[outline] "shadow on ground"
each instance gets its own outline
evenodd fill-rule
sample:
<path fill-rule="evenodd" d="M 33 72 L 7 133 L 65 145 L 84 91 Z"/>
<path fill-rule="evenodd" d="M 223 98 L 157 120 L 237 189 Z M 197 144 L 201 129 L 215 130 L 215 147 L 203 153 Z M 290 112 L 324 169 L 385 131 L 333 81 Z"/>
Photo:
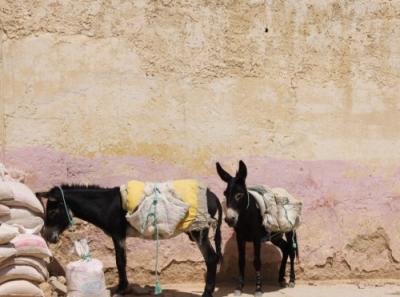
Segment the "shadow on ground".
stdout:
<path fill-rule="evenodd" d="M 280 250 L 275 246 L 269 242 L 267 243 L 263 243 L 261 249 L 261 256 L 262 266 L 261 271 L 264 284 L 274 285 L 278 285 L 278 275 L 280 264 L 282 257 Z M 239 274 L 238 269 L 238 254 L 235 234 L 233 233 L 231 237 L 227 241 L 223 252 L 224 260 L 219 270 L 217 277 L 217 284 L 220 282 L 229 282 L 236 283 Z M 249 242 L 246 245 L 246 261 L 245 272 L 246 286 L 251 289 L 256 284 L 254 283 L 255 277 L 255 272 L 253 264 L 253 244 Z"/>
<path fill-rule="evenodd" d="M 116 297 L 137 297 L 135 296 L 150 297 L 158 296 L 167 297 L 197 297 L 202 294 L 202 291 L 196 289 L 191 292 L 182 292 L 178 290 L 172 289 L 163 289 L 162 294 L 158 295 L 154 295 L 154 287 L 150 286 L 141 286 L 134 284 L 136 285 L 130 285 L 130 292 L 126 294 L 122 295 L 116 294 L 112 292 L 115 292 L 116 287 L 110 288 L 111 292 L 111 296 Z"/>
<path fill-rule="evenodd" d="M 223 297 L 233 293 L 237 284 L 238 274 L 238 255 L 236 243 L 236 237 L 234 233 L 226 242 L 223 253 L 224 261 L 220 266 L 217 275 L 217 288 L 213 296 L 216 297 Z M 279 249 L 269 242 L 262 244 L 261 253 L 262 267 L 263 289 L 264 293 L 273 292 L 282 289 L 278 284 L 278 272 L 282 256 Z M 245 285 L 243 293 L 253 295 L 255 290 L 255 271 L 253 265 L 253 243 L 246 243 L 246 254 Z M 202 288 L 197 286 L 194 288 L 186 288 L 185 292 L 178 289 L 164 289 L 161 296 L 168 297 L 190 297 L 201 296 L 202 292 Z M 137 285 L 131 285 L 131 293 L 122 296 L 127 297 L 142 296 L 147 297 L 154 296 L 154 287 L 147 286 L 141 287 Z M 179 288 L 179 283 L 176 287 Z"/>
<path fill-rule="evenodd" d="M 135 296 L 150 297 L 158 296 L 167 297 L 197 297 L 202 294 L 202 291 L 196 287 L 190 292 L 185 292 L 173 289 L 163 289 L 162 294 L 158 295 L 154 295 L 154 287 L 152 286 L 140 286 L 136 284 L 131 284 L 130 286 L 129 293 L 127 293 L 123 295 L 115 294 L 116 287 L 113 287 L 109 288 L 111 291 L 111 296 L 116 297 L 137 297 Z"/>
<path fill-rule="evenodd" d="M 223 283 L 218 287 L 213 295 L 215 297 L 224 297 L 229 295 L 231 293 L 233 297 L 233 295 L 235 288 L 235 284 L 233 283 Z M 246 294 L 253 295 L 255 292 L 255 286 L 252 282 L 251 284 L 247 284 L 249 285 L 243 289 L 243 293 Z M 264 284 L 263 289 L 263 293 L 265 293 L 277 291 L 281 289 L 279 286 L 269 286 L 271 285 L 265 286 Z"/>
<path fill-rule="evenodd" d="M 163 289 L 162 294 L 157 296 L 168 297 L 197 297 L 203 294 L 202 287 L 197 282 L 192 289 L 186 284 L 184 289 Z M 112 294 L 113 297 L 133 297 L 137 296 L 148 297 L 154 297 L 154 287 L 149 286 L 145 286 L 131 285 L 131 292 L 127 294 L 123 295 L 118 295 Z M 215 297 L 224 297 L 234 293 L 234 289 L 235 287 L 233 283 L 222 283 L 216 289 L 213 295 Z M 264 293 L 272 292 L 280 290 L 282 288 L 275 286 L 264 286 Z M 254 294 L 254 289 L 251 285 L 244 289 L 242 293 L 252 295 Z M 179 288 L 182 285 L 178 285 Z"/>

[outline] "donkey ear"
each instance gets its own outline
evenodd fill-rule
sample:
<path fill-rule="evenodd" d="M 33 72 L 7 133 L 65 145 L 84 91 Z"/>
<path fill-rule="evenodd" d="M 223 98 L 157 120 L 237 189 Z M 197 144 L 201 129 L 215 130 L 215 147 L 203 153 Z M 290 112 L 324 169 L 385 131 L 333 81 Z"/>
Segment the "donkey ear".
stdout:
<path fill-rule="evenodd" d="M 56 198 L 52 196 L 48 196 L 48 201 L 55 202 L 59 201 L 56 199 L 58 198 Z"/>
<path fill-rule="evenodd" d="M 48 201 L 57 202 L 57 198 L 54 197 L 50 195 L 50 192 L 36 192 L 35 194 L 40 200 L 43 199 L 48 199 Z"/>
<path fill-rule="evenodd" d="M 219 163 L 218 161 L 216 164 L 216 166 L 217 172 L 220 177 L 223 181 L 228 182 L 232 179 L 232 176 L 223 169 Z"/>
<path fill-rule="evenodd" d="M 35 193 L 36 197 L 41 198 L 48 198 L 48 194 L 50 193 L 47 192 L 37 192 Z"/>
<path fill-rule="evenodd" d="M 237 178 L 241 180 L 245 181 L 245 180 L 247 176 L 247 168 L 245 164 L 241 159 L 239 162 L 239 169 L 236 175 Z"/>

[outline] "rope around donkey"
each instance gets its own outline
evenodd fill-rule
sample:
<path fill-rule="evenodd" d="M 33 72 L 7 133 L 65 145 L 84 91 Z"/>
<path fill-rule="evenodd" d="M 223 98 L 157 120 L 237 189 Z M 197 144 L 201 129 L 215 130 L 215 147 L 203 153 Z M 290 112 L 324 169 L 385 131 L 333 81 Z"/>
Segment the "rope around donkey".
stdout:
<path fill-rule="evenodd" d="M 156 279 L 154 293 L 156 295 L 158 295 L 162 293 L 162 289 L 161 287 L 159 273 L 158 274 L 159 266 L 159 234 L 157 216 L 158 192 L 160 194 L 160 190 L 156 187 L 154 187 L 153 204 L 153 210 L 148 213 L 146 219 L 144 223 L 143 229 L 146 229 L 148 220 L 151 216 L 153 219 L 153 223 L 152 223 L 155 229 L 155 231 L 153 235 L 155 240 L 156 240 L 156 251 L 155 270 L 155 277 Z"/>

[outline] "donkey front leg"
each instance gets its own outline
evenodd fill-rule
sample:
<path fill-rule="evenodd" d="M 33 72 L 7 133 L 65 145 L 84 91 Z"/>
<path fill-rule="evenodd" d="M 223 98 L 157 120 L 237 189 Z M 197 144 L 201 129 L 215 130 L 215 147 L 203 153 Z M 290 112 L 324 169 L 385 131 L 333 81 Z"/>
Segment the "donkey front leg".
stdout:
<path fill-rule="evenodd" d="M 116 238 L 112 238 L 114 244 L 116 256 L 116 263 L 118 271 L 119 279 L 118 287 L 117 290 L 117 294 L 122 294 L 127 293 L 128 285 L 128 283 L 126 271 L 126 259 L 125 242 L 125 238 L 119 239 L 120 238 Z"/>
<path fill-rule="evenodd" d="M 253 262 L 256 273 L 256 289 L 255 296 L 262 296 L 262 292 L 261 273 L 261 259 L 260 255 L 261 243 L 260 239 L 257 239 L 253 241 L 254 249 L 254 262 Z"/>
<path fill-rule="evenodd" d="M 207 269 L 206 276 L 206 283 L 204 291 L 201 297 L 212 297 L 212 293 L 215 291 L 216 276 L 218 257 L 208 238 L 208 229 L 200 231 L 192 231 L 191 233 L 192 237 L 196 242 L 202 254 L 206 264 Z"/>
<path fill-rule="evenodd" d="M 244 286 L 245 264 L 245 249 L 246 241 L 238 236 L 236 233 L 237 237 L 237 241 L 239 260 L 239 283 L 237 288 L 234 293 L 235 296 L 240 296 L 242 292 L 242 290 Z"/>
<path fill-rule="evenodd" d="M 294 245 L 294 244 L 298 244 L 294 242 L 294 236 L 293 231 L 291 232 L 286 233 L 286 236 L 288 244 L 289 249 L 290 265 L 290 275 L 289 286 L 290 288 L 294 288 L 295 286 L 295 253 L 296 249 Z"/>

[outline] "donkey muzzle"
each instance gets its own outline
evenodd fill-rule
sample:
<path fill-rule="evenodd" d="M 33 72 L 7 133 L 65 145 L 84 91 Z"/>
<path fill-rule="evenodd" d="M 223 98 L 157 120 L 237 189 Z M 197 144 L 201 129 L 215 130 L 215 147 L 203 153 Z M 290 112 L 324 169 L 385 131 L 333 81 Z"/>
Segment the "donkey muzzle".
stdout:
<path fill-rule="evenodd" d="M 227 223 L 229 227 L 234 227 L 236 224 L 236 222 L 234 218 L 227 218 L 227 217 L 224 219 L 226 223 Z"/>
<path fill-rule="evenodd" d="M 59 240 L 59 232 L 57 230 L 50 228 L 45 228 L 43 236 L 44 235 L 45 240 L 51 243 L 57 243 Z"/>
<path fill-rule="evenodd" d="M 238 218 L 238 212 L 231 208 L 228 208 L 226 213 L 225 222 L 229 225 L 227 226 L 233 227 L 237 224 Z"/>

